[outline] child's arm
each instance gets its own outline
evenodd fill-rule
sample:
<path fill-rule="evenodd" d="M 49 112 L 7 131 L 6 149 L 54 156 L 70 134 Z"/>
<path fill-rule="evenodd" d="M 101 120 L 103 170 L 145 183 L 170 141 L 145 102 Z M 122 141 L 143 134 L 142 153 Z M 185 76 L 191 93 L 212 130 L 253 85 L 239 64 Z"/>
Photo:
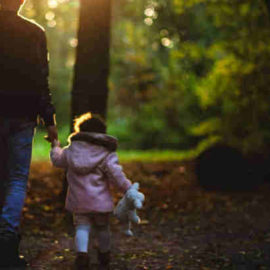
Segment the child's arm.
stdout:
<path fill-rule="evenodd" d="M 52 144 L 52 148 L 50 153 L 50 157 L 52 164 L 56 167 L 63 168 L 67 168 L 66 151 L 66 149 L 62 149 L 60 146 L 60 142 L 55 140 Z"/>
<path fill-rule="evenodd" d="M 118 158 L 117 154 L 114 152 L 110 154 L 109 154 L 104 163 L 103 164 L 104 171 L 106 175 L 107 175 L 110 182 L 124 193 L 132 186 L 131 181 L 127 179 L 127 178 L 123 172 L 122 167 L 119 165 Z"/>

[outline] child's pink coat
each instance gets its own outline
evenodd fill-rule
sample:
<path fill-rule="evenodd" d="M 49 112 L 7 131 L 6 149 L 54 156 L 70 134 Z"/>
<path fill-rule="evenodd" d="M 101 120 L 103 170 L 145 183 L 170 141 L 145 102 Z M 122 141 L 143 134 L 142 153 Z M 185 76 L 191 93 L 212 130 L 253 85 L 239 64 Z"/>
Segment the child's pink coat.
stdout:
<path fill-rule="evenodd" d="M 126 192 L 131 185 L 131 182 L 127 179 L 122 170 L 122 168 L 118 163 L 118 157 L 114 150 L 116 149 L 117 143 L 116 139 L 108 135 L 96 133 L 80 132 L 71 138 L 71 144 L 63 149 L 56 146 L 51 151 L 51 160 L 54 166 L 68 169 L 67 170 L 67 179 L 69 185 L 66 200 L 66 209 L 75 213 L 79 213 L 100 212 L 105 213 L 113 211 L 113 202 L 109 187 L 112 184 L 119 188 L 121 192 Z"/>

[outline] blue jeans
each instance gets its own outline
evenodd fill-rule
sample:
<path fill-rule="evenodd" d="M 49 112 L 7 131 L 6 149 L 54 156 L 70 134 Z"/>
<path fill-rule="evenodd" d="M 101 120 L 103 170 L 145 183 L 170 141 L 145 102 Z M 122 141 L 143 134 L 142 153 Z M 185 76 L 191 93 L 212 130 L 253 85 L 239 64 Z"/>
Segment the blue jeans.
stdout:
<path fill-rule="evenodd" d="M 8 230 L 16 233 L 19 227 L 21 216 L 27 189 L 27 185 L 32 151 L 32 143 L 35 127 L 35 123 L 26 120 L 18 119 L 2 119 L 0 123 L 0 127 L 2 130 L 1 134 L 7 142 L 7 169 L 6 179 L 2 179 L 4 183 L 5 190 L 3 206 L 1 215 L 1 219 L 8 224 Z"/>

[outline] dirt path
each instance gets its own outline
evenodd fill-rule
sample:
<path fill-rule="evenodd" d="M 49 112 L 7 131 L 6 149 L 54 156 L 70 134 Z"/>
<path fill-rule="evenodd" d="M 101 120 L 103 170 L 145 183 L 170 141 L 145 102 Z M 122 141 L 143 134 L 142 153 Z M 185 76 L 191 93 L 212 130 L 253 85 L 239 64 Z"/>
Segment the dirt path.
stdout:
<path fill-rule="evenodd" d="M 127 175 L 134 181 L 139 181 L 147 198 L 144 210 L 140 212 L 142 224 L 134 228 L 135 237 L 131 238 L 124 237 L 116 219 L 112 219 L 113 247 L 113 254 L 112 269 L 139 269 L 185 269 L 189 270 L 198 269 L 204 270 L 227 269 L 270 269 L 269 257 L 270 253 L 270 188 L 269 183 L 252 192 L 229 193 L 204 191 L 197 185 L 194 176 L 192 163 L 160 163 L 153 164 L 132 163 L 124 165 Z M 63 210 L 63 206 L 60 194 L 62 185 L 63 172 L 52 168 L 48 163 L 35 163 L 32 167 L 29 190 L 24 213 L 23 230 L 22 252 L 30 263 L 29 269 L 72 269 L 74 258 L 73 243 L 72 236 L 73 232 L 71 219 Z M 94 251 L 92 262 L 95 263 Z M 120 198 L 118 193 L 115 198 Z"/>

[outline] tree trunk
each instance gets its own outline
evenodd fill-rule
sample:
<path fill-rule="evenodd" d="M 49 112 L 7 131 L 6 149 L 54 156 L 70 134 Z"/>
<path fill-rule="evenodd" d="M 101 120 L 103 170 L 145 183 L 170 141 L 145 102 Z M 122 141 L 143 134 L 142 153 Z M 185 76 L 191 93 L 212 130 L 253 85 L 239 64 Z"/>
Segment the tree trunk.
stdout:
<path fill-rule="evenodd" d="M 106 113 L 108 90 L 109 62 L 110 34 L 111 8 L 111 4 L 110 0 L 80 0 L 81 5 L 80 10 L 80 18 L 78 34 L 78 40 L 77 55 L 75 67 L 74 81 L 72 95 L 72 118 L 84 113 L 91 111 L 93 113 L 99 114 L 105 118 L 106 118 Z"/>
<path fill-rule="evenodd" d="M 268 10 L 269 15 L 270 13 L 270 0 L 265 0 Z"/>
<path fill-rule="evenodd" d="M 108 84 L 110 57 L 109 53 L 110 43 L 111 2 L 110 0 L 80 0 L 80 17 L 78 35 L 78 43 L 74 75 L 74 79 L 72 93 L 72 113 L 71 132 L 73 129 L 73 119 L 78 116 L 89 111 L 93 113 L 100 114 L 105 120 L 107 109 Z M 64 181 L 62 197 L 64 198 L 67 190 L 67 181 Z"/>

